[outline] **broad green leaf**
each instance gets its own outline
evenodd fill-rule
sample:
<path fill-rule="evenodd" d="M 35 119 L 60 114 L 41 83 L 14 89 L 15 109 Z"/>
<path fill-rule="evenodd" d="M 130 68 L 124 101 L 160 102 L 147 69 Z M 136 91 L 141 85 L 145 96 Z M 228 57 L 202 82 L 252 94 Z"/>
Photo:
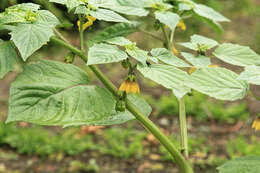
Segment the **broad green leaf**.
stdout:
<path fill-rule="evenodd" d="M 218 173 L 256 173 L 260 172 L 260 157 L 258 156 L 244 156 L 246 157 L 237 158 L 232 160 L 225 163 L 221 166 L 216 169 L 220 172 Z"/>
<path fill-rule="evenodd" d="M 195 18 L 197 18 L 201 21 L 202 21 L 207 24 L 215 30 L 215 32 L 216 32 L 221 35 L 223 32 L 223 27 L 217 22 L 204 17 L 198 15 L 194 15 Z"/>
<path fill-rule="evenodd" d="M 161 22 L 162 23 L 166 25 L 172 30 L 174 30 L 179 22 L 180 18 L 178 14 L 167 11 L 156 11 L 155 14 L 155 18 Z"/>
<path fill-rule="evenodd" d="M 35 23 L 37 23 L 46 24 L 54 27 L 55 26 L 59 24 L 60 23 L 58 19 L 57 19 L 55 15 L 54 15 L 50 12 L 46 10 L 39 10 L 37 13 L 37 18 Z"/>
<path fill-rule="evenodd" d="M 207 49 L 210 49 L 218 45 L 219 45 L 218 42 L 212 39 L 199 35 L 198 35 L 194 34 L 196 35 L 191 36 L 191 42 L 197 44 L 202 45 L 207 47 Z"/>
<path fill-rule="evenodd" d="M 199 35 L 198 35 L 194 34 L 196 35 L 191 36 L 191 42 L 179 43 L 178 44 L 182 46 L 196 51 L 199 50 L 199 46 L 205 48 L 207 50 L 208 50 L 218 45 L 219 45 L 218 42 L 212 39 Z"/>
<path fill-rule="evenodd" d="M 130 6 L 134 7 L 143 8 L 147 7 L 147 4 L 148 6 L 151 2 L 152 4 L 151 0 L 117 0 L 118 3 L 123 6 Z"/>
<path fill-rule="evenodd" d="M 19 58 L 16 53 L 15 49 L 12 45 L 10 41 L 6 42 L 0 40 L 0 79 L 4 77 L 7 73 L 13 70 L 14 66 L 18 61 Z"/>
<path fill-rule="evenodd" d="M 49 2 L 59 3 L 60 4 L 64 4 L 62 5 L 66 4 L 67 0 L 49 0 Z"/>
<path fill-rule="evenodd" d="M 101 31 L 96 34 L 95 35 L 94 37 L 90 38 L 89 42 L 87 43 L 90 45 L 94 43 L 98 43 L 103 41 L 106 40 L 113 38 L 122 36 L 123 37 L 128 35 L 137 31 L 139 24 L 140 23 L 119 23 L 108 27 Z"/>
<path fill-rule="evenodd" d="M 37 50 L 50 40 L 49 39 L 53 34 L 52 28 L 48 25 L 44 24 L 19 24 L 18 26 L 14 28 L 10 34 L 11 34 L 11 39 L 15 44 L 19 51 L 24 61 Z"/>
<path fill-rule="evenodd" d="M 113 109 L 115 105 L 115 101 L 110 93 L 101 87 L 83 85 L 89 82 L 85 72 L 73 65 L 50 61 L 45 60 L 26 66 L 24 70 L 11 85 L 9 107 L 9 113 L 7 122 L 20 121 L 24 121 L 42 125 L 81 125 L 83 124 L 92 125 L 111 115 Z"/>
<path fill-rule="evenodd" d="M 20 4 L 14 5 L 10 7 L 7 8 L 7 10 L 15 10 L 13 9 L 17 10 L 21 10 L 25 11 L 29 10 L 36 11 L 40 9 L 40 5 L 32 3 L 22 3 Z"/>
<path fill-rule="evenodd" d="M 216 22 L 230 22 L 230 20 L 225 17 L 211 8 L 202 4 L 195 4 L 194 7 L 194 12 L 201 16 L 209 19 Z"/>
<path fill-rule="evenodd" d="M 260 65 L 260 55 L 257 54 L 252 50 L 248 47 L 235 44 L 227 43 L 223 43 L 225 44 L 221 44 L 213 53 L 216 57 L 223 61 L 234 65 L 241 66 Z"/>
<path fill-rule="evenodd" d="M 88 60 L 87 65 L 97 64 L 101 64 L 117 62 L 121 61 L 127 58 L 128 57 L 126 53 L 118 48 L 117 46 L 106 44 L 100 43 L 102 44 L 96 44 L 90 48 L 89 52 L 88 53 Z"/>
<path fill-rule="evenodd" d="M 69 11 L 70 11 L 76 7 L 81 6 L 79 5 L 84 5 L 84 2 L 80 0 L 67 0 L 66 3 L 66 5 Z"/>
<path fill-rule="evenodd" d="M 5 12 L 1 13 L 0 14 L 0 24 L 9 24 L 14 23 L 27 22 L 26 18 L 28 10 L 29 11 L 34 12 L 38 11 L 38 10 L 40 6 L 36 4 L 30 3 L 23 3 L 21 4 L 15 5 L 5 9 Z"/>
<path fill-rule="evenodd" d="M 77 14 L 81 14 L 88 15 L 90 11 L 89 8 L 88 10 L 86 6 L 79 5 L 81 6 L 76 7 L 75 12 L 73 13 Z"/>
<path fill-rule="evenodd" d="M 211 63 L 211 62 L 209 57 L 203 56 L 201 55 L 197 56 L 197 57 L 192 54 L 184 52 L 181 53 L 183 57 L 195 67 L 207 67 L 212 64 Z"/>
<path fill-rule="evenodd" d="M 228 100 L 233 101 L 238 99 L 242 99 L 246 94 L 248 90 L 249 86 L 246 82 L 237 80 L 238 75 L 235 73 L 227 69 L 218 67 L 214 67 L 216 68 L 200 68 L 198 69 L 191 75 L 190 79 L 186 81 L 186 86 L 188 86 L 200 92 L 208 95 L 217 99 L 224 100 Z"/>
<path fill-rule="evenodd" d="M 143 64 L 146 64 L 147 59 L 148 61 L 149 55 L 148 57 L 148 52 L 140 49 L 136 47 L 133 49 L 126 49 L 126 52 L 132 57 Z"/>
<path fill-rule="evenodd" d="M 152 49 L 151 52 L 152 56 L 157 58 L 163 62 L 167 64 L 172 65 L 178 67 L 189 67 L 191 66 L 179 58 L 175 56 L 172 52 L 164 48 L 154 48 L 156 49 Z"/>
<path fill-rule="evenodd" d="M 16 26 L 8 25 L 1 25 L 0 23 L 0 30 L 6 30 L 10 31 L 14 29 L 15 27 Z"/>
<path fill-rule="evenodd" d="M 133 43 L 129 40 L 123 37 L 116 37 L 112 38 L 104 41 L 110 44 L 118 45 L 119 46 L 123 46 L 132 44 Z"/>
<path fill-rule="evenodd" d="M 99 122 L 95 122 L 95 125 L 108 125 L 121 124 L 126 122 L 130 120 L 134 120 L 135 119 L 134 115 L 133 115 L 127 110 L 126 110 L 123 112 L 121 112 L 113 110 L 111 115 L 107 117 L 103 120 Z M 145 116 L 149 116 L 151 113 L 152 109 L 150 105 L 143 99 L 139 96 L 135 94 L 128 94 L 127 97 Z"/>
<path fill-rule="evenodd" d="M 198 49 L 198 45 L 194 43 L 189 42 L 186 42 L 182 43 L 178 43 L 178 45 L 180 45 L 189 49 L 197 51 Z"/>
<path fill-rule="evenodd" d="M 153 64 L 149 66 L 140 66 L 140 64 L 137 68 L 143 75 L 143 76 L 152 80 L 157 83 L 162 85 L 167 88 L 172 90 L 175 95 L 178 99 L 182 98 L 186 93 L 190 92 L 190 88 L 185 86 L 184 83 L 185 81 L 189 79 L 189 75 L 185 72 L 179 69 L 172 66 L 160 64 Z"/>
<path fill-rule="evenodd" d="M 125 18 L 114 12 L 110 10 L 102 9 L 98 9 L 95 11 L 90 11 L 91 16 L 92 16 L 98 19 L 98 20 L 102 20 L 110 22 L 118 22 L 129 23 L 129 21 Z"/>
<path fill-rule="evenodd" d="M 241 73 L 239 77 L 238 76 L 238 80 L 242 80 L 246 81 L 251 84 L 260 85 L 260 67 L 258 66 L 247 66 L 246 68 L 245 66 L 245 71 Z"/>
<path fill-rule="evenodd" d="M 107 0 L 103 1 L 99 1 L 96 6 L 112 10 L 119 13 L 128 15 L 143 16 L 147 16 L 149 12 L 143 8 L 139 7 L 132 6 L 127 4 L 128 5 L 122 5 L 116 0 Z M 91 3 L 91 1 L 88 2 Z M 97 0 L 93 0 L 95 1 Z"/>

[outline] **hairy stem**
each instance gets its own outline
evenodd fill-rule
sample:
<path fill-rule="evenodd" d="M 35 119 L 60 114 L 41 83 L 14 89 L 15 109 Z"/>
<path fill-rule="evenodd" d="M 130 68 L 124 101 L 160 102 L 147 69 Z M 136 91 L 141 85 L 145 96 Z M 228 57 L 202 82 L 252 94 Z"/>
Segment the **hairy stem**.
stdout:
<path fill-rule="evenodd" d="M 187 127 L 186 117 L 185 104 L 184 97 L 182 97 L 179 101 L 179 119 L 180 123 L 181 137 L 181 143 L 182 151 L 185 157 L 188 157 L 188 144 Z"/>
<path fill-rule="evenodd" d="M 80 25 L 79 29 L 80 35 L 80 47 L 81 51 L 85 52 L 83 51 L 85 51 L 84 42 L 84 34 L 83 25 L 84 21 L 82 15 L 78 15 L 79 17 Z"/>
<path fill-rule="evenodd" d="M 165 134 L 163 134 L 155 124 L 144 115 L 127 99 L 126 102 L 126 106 L 129 111 L 135 116 L 138 121 L 142 123 L 142 125 L 152 133 L 168 151 L 169 151 L 173 158 L 175 158 L 176 162 L 180 168 L 181 172 L 182 173 L 193 173 L 192 167 L 191 166 L 188 161 L 185 160 L 185 159 L 175 146 L 172 143 Z M 89 65 L 90 69 L 94 72 L 99 79 L 105 86 L 108 90 L 116 96 L 118 96 L 118 94 L 117 89 L 109 79 L 100 71 L 98 67 L 94 65 Z M 68 49 L 78 55 L 83 61 L 87 62 L 87 57 L 83 54 L 85 53 L 81 51 L 69 44 L 55 37 L 52 37 L 51 40 L 52 41 Z"/>
<path fill-rule="evenodd" d="M 165 40 L 166 48 L 170 50 L 170 41 L 167 33 L 165 29 L 163 24 L 161 24 L 161 29 L 163 33 Z"/>

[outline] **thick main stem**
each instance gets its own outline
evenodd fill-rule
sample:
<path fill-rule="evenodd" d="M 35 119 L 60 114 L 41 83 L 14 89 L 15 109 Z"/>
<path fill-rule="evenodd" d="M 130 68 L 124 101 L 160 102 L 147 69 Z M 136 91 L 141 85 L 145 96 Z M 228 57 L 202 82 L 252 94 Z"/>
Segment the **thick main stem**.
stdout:
<path fill-rule="evenodd" d="M 190 165 L 185 159 L 175 146 L 173 145 L 166 135 L 162 133 L 156 125 L 144 115 L 127 99 L 126 102 L 126 106 L 129 111 L 135 116 L 138 121 L 142 123 L 142 125 L 152 133 L 160 142 L 170 153 L 175 159 L 180 168 L 181 172 L 184 173 L 193 173 L 192 167 Z M 89 65 L 90 69 L 94 72 L 101 82 L 105 85 L 108 90 L 116 96 L 118 96 L 117 93 L 117 89 L 109 79 L 100 71 L 98 67 L 94 65 Z M 52 37 L 51 40 L 52 41 L 62 46 L 63 46 L 76 54 L 83 60 L 87 63 L 87 58 L 82 51 L 81 51 L 69 44 L 55 37 Z"/>
<path fill-rule="evenodd" d="M 184 97 L 182 97 L 179 101 L 179 119 L 180 123 L 181 137 L 181 143 L 182 151 L 185 157 L 188 157 L 188 144 L 187 127 L 186 117 L 185 104 Z"/>

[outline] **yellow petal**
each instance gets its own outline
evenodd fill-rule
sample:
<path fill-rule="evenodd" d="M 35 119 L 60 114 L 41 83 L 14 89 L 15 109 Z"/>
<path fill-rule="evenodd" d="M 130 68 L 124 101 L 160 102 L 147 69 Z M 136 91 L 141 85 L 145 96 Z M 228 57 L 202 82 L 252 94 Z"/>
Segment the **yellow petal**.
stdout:
<path fill-rule="evenodd" d="M 194 71 L 195 73 L 196 67 L 192 67 L 189 69 L 189 74 L 191 75 Z"/>
<path fill-rule="evenodd" d="M 127 81 L 124 81 L 121 85 L 119 89 L 119 91 L 126 91 Z"/>
<path fill-rule="evenodd" d="M 181 28 L 184 32 L 186 30 L 186 26 L 184 22 L 182 21 L 184 20 L 180 20 L 178 24 L 177 23 L 177 27 Z"/>
<path fill-rule="evenodd" d="M 207 66 L 212 68 L 219 67 L 217 65 L 213 64 Z"/>
<path fill-rule="evenodd" d="M 173 54 L 177 56 L 179 53 L 179 52 L 173 45 L 171 48 Z"/>
<path fill-rule="evenodd" d="M 85 17 L 89 20 L 87 21 L 91 21 L 93 22 L 97 19 L 95 17 L 91 16 L 87 16 Z"/>
<path fill-rule="evenodd" d="M 260 118 L 258 118 L 253 122 L 252 127 L 253 128 L 257 131 L 260 130 Z"/>

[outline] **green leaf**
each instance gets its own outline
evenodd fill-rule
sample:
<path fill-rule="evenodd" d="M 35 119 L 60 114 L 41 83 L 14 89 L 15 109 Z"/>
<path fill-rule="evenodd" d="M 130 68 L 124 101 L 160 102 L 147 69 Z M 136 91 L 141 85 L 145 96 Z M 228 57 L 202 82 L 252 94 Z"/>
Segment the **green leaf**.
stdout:
<path fill-rule="evenodd" d="M 197 51 L 199 50 L 199 46 L 205 48 L 207 50 L 208 50 L 220 44 L 216 41 L 212 39 L 199 35 L 194 34 L 196 35 L 191 36 L 191 42 L 181 43 L 177 43 L 180 45 L 187 48 Z"/>
<path fill-rule="evenodd" d="M 113 3 L 104 3 L 98 6 L 108 9 L 109 9 L 122 14 L 138 16 L 147 16 L 149 12 L 143 8 L 131 6 L 125 5 L 124 6 L 119 4 L 117 1 L 113 1 Z"/>
<path fill-rule="evenodd" d="M 183 57 L 195 67 L 207 67 L 212 64 L 211 63 L 211 62 L 209 57 L 203 56 L 201 55 L 197 56 L 197 57 L 192 54 L 184 52 L 181 53 Z"/>
<path fill-rule="evenodd" d="M 242 99 L 246 94 L 248 90 L 249 86 L 246 82 L 237 80 L 238 75 L 235 73 L 227 69 L 218 67 L 214 67 L 216 68 L 200 68 L 193 72 L 189 80 L 186 81 L 186 85 L 200 92 L 208 95 L 217 99 L 224 100 L 228 100 L 233 101 L 238 99 Z"/>
<path fill-rule="evenodd" d="M 97 33 L 94 37 L 90 38 L 90 41 L 87 43 L 90 45 L 94 43 L 98 43 L 103 41 L 109 39 L 116 37 L 120 37 L 121 36 L 123 37 L 128 35 L 137 31 L 139 24 L 140 23 L 119 23 L 108 27 L 101 31 Z"/>
<path fill-rule="evenodd" d="M 260 172 L 260 157 L 258 156 L 244 156 L 246 157 L 237 158 L 227 162 L 221 166 L 216 169 L 220 172 L 218 173 L 256 173 Z"/>
<path fill-rule="evenodd" d="M 60 4 L 64 4 L 62 5 L 66 4 L 67 0 L 49 0 L 49 2 L 59 3 Z"/>
<path fill-rule="evenodd" d="M 13 9 L 18 10 L 26 11 L 29 10 L 36 11 L 40 9 L 40 5 L 32 3 L 23 3 L 15 5 L 12 6 L 7 8 L 7 10 L 15 10 Z"/>
<path fill-rule="evenodd" d="M 118 48 L 117 46 L 105 44 L 101 43 L 102 44 L 96 44 L 90 48 L 90 49 L 88 53 L 88 60 L 87 65 L 97 64 L 101 64 L 117 62 L 121 61 L 127 58 L 128 57 L 126 53 Z"/>
<path fill-rule="evenodd" d="M 146 64 L 147 59 L 149 58 L 148 53 L 149 52 L 140 49 L 136 47 L 133 49 L 126 49 L 126 52 L 132 57 L 143 64 Z"/>
<path fill-rule="evenodd" d="M 160 64 L 153 64 L 149 66 L 142 66 L 138 65 L 137 68 L 143 75 L 143 76 L 152 80 L 157 83 L 162 85 L 167 88 L 172 90 L 176 97 L 180 99 L 181 98 L 187 93 L 190 92 L 190 88 L 185 86 L 184 83 L 185 81 L 189 79 L 189 75 L 185 72 L 179 69 L 172 66 Z"/>
<path fill-rule="evenodd" d="M 76 7 L 75 12 L 73 13 L 77 14 L 81 14 L 88 15 L 90 11 L 89 8 L 88 10 L 86 6 L 79 5 L 81 6 Z"/>
<path fill-rule="evenodd" d="M 211 8 L 202 4 L 195 4 L 194 7 L 194 12 L 201 16 L 209 19 L 216 22 L 230 22 L 230 20 L 225 17 Z"/>
<path fill-rule="evenodd" d="M 246 81 L 251 84 L 260 85 L 260 67 L 258 66 L 247 66 L 246 68 L 245 66 L 245 71 L 241 73 L 239 77 L 238 76 L 238 80 L 242 80 Z"/>
<path fill-rule="evenodd" d="M 155 14 L 155 18 L 161 22 L 162 23 L 166 25 L 172 30 L 174 30 L 179 22 L 180 18 L 178 14 L 167 11 L 156 11 Z"/>
<path fill-rule="evenodd" d="M 81 125 L 83 124 L 92 125 L 111 115 L 113 109 L 115 105 L 115 101 L 110 93 L 106 90 L 100 87 L 94 86 L 85 86 L 89 81 L 84 71 L 73 65 L 50 61 L 45 60 L 26 66 L 24 70 L 11 85 L 9 107 L 9 113 L 7 122 L 22 121 L 43 125 L 62 125 L 66 126 L 71 125 Z"/>
<path fill-rule="evenodd" d="M 6 74 L 14 69 L 14 65 L 17 63 L 19 58 L 16 53 L 15 49 L 10 41 L 6 42 L 0 40 L 0 79 L 4 77 Z"/>
<path fill-rule="evenodd" d="M 57 19 L 55 15 L 54 15 L 50 12 L 46 10 L 39 10 L 37 13 L 37 18 L 35 23 L 39 23 L 49 25 L 53 27 L 54 27 L 59 24 L 60 24 L 59 20 Z"/>
<path fill-rule="evenodd" d="M 221 35 L 223 32 L 223 28 L 218 22 L 210 20 L 210 19 L 197 15 L 194 15 L 195 18 L 197 18 L 207 24 L 215 30 L 215 32 L 216 32 Z"/>
<path fill-rule="evenodd" d="M 260 65 L 260 56 L 248 47 L 235 44 L 227 43 L 223 43 L 225 44 L 221 44 L 213 53 L 216 57 L 223 61 L 234 65 L 241 66 Z"/>
<path fill-rule="evenodd" d="M 125 6 L 129 6 L 143 8 L 148 7 L 146 6 L 152 2 L 149 0 L 117 0 L 120 5 Z"/>
<path fill-rule="evenodd" d="M 164 48 L 155 48 L 157 49 L 152 49 L 151 52 L 152 56 L 157 58 L 163 62 L 167 64 L 172 65 L 178 67 L 189 67 L 191 66 L 179 58 L 175 56 L 172 52 Z"/>
<path fill-rule="evenodd" d="M 39 11 L 37 10 L 41 7 L 39 5 L 31 3 L 23 3 L 21 4 L 15 5 L 5 9 L 5 12 L 1 13 L 0 14 L 0 24 L 4 24 L 19 23 L 24 22 L 22 23 L 29 22 L 26 19 L 27 13 L 28 11 L 33 12 Z"/>
<path fill-rule="evenodd" d="M 11 39 L 15 44 L 19 51 L 24 61 L 37 50 L 50 40 L 50 38 L 53 34 L 52 28 L 48 25 L 42 24 L 19 24 L 18 26 L 14 28 L 10 34 L 11 34 Z"/>
<path fill-rule="evenodd" d="M 107 117 L 103 120 L 99 122 L 95 122 L 95 125 L 108 125 L 121 124 L 126 122 L 130 120 L 134 120 L 135 118 L 135 116 L 133 115 L 127 110 L 123 112 L 118 112 L 114 110 L 113 110 L 111 115 Z M 151 114 L 152 110 L 151 106 L 143 99 L 139 96 L 135 94 L 128 94 L 127 97 L 145 116 L 149 116 Z"/>
<path fill-rule="evenodd" d="M 129 21 L 125 18 L 114 12 L 110 10 L 102 9 L 98 9 L 95 11 L 90 11 L 91 16 L 92 16 L 100 20 L 102 20 L 110 22 L 118 22 L 129 23 Z"/>
<path fill-rule="evenodd" d="M 207 49 L 210 49 L 220 44 L 216 41 L 212 39 L 208 38 L 204 36 L 198 35 L 194 34 L 196 35 L 191 36 L 191 42 L 197 44 L 201 45 L 206 46 Z"/>
<path fill-rule="evenodd" d="M 196 51 L 198 50 L 198 45 L 194 43 L 189 42 L 186 42 L 182 43 L 178 43 L 178 45 L 180 45 L 189 49 Z"/>
<path fill-rule="evenodd" d="M 133 44 L 131 41 L 123 37 L 116 37 L 109 39 L 108 39 L 104 41 L 110 44 L 118 45 L 119 46 L 123 46 Z"/>
<path fill-rule="evenodd" d="M 74 8 L 80 6 L 81 5 L 85 5 L 83 4 L 85 3 L 80 0 L 67 0 L 66 3 L 66 5 L 69 11 L 73 10 Z"/>

